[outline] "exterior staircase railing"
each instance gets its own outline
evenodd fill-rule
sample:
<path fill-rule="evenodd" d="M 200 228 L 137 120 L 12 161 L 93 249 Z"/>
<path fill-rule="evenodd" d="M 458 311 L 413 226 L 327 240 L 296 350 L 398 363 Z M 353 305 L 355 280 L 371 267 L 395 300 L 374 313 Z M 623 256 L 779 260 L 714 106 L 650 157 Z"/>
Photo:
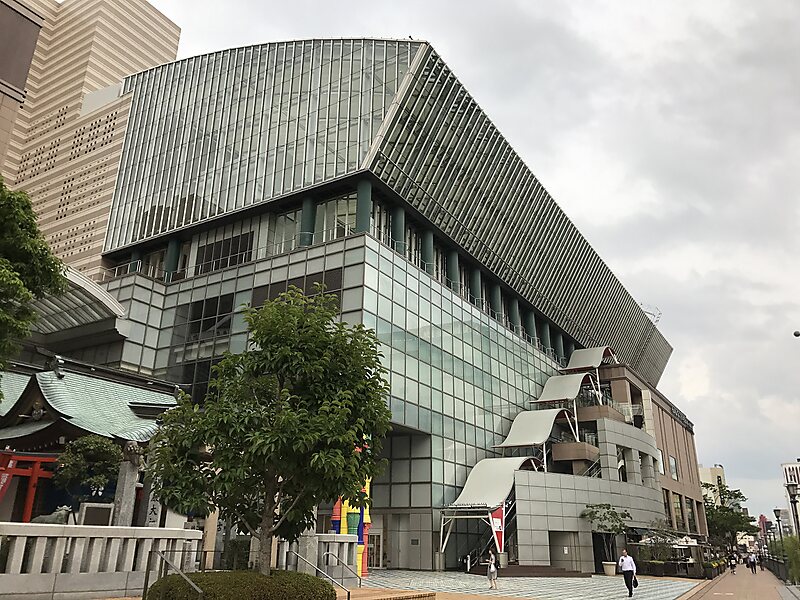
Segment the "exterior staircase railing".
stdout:
<path fill-rule="evenodd" d="M 600 478 L 602 470 L 601 467 L 599 458 L 586 468 L 583 472 L 578 475 L 592 478 Z"/>

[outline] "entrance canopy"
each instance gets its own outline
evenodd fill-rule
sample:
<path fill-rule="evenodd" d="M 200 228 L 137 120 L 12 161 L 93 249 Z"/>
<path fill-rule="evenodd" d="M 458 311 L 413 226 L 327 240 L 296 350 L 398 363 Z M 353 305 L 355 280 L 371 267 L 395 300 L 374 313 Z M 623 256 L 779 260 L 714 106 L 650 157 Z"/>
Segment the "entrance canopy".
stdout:
<path fill-rule="evenodd" d="M 570 357 L 569 363 L 564 371 L 584 371 L 590 369 L 596 369 L 602 364 L 617 364 L 618 360 L 613 350 L 607 345 L 602 347 L 588 348 L 575 350 Z"/>
<path fill-rule="evenodd" d="M 508 458 L 490 458 L 479 461 L 472 469 L 460 495 L 447 509 L 467 509 L 484 508 L 493 509 L 502 505 L 508 497 L 513 488 L 514 480 L 514 472 L 520 469 L 532 459 L 528 457 L 510 457 Z"/>
<path fill-rule="evenodd" d="M 508 435 L 504 441 L 493 447 L 500 448 L 529 447 L 545 443 L 550 436 L 556 419 L 563 417 L 568 419 L 573 416 L 569 410 L 558 408 L 520 412 L 515 418 Z"/>

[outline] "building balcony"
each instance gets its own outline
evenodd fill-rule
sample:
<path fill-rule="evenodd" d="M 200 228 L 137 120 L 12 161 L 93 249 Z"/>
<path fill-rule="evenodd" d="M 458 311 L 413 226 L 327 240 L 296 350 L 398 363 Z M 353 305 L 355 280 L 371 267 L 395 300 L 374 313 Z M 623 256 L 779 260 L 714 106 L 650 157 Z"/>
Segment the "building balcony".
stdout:
<path fill-rule="evenodd" d="M 608 405 L 595 405 L 591 406 L 579 406 L 577 409 L 577 418 L 578 422 L 598 421 L 598 419 L 607 418 L 622 422 L 626 422 L 625 416 L 619 411 L 613 407 Z"/>
<path fill-rule="evenodd" d="M 600 452 L 598 448 L 586 442 L 561 442 L 552 444 L 551 449 L 552 457 L 554 461 L 587 461 L 592 462 L 596 461 L 599 457 Z"/>

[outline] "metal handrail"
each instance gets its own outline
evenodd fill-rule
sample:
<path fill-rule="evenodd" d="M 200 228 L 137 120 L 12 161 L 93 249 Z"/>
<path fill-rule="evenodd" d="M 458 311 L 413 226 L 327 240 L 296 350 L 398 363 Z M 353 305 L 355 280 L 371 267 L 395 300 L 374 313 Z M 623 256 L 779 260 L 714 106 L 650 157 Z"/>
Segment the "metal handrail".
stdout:
<path fill-rule="evenodd" d="M 350 590 L 340 583 L 335 580 L 327 573 L 316 566 L 293 550 L 288 550 L 287 553 L 290 554 L 294 554 L 298 558 L 321 574 L 329 580 L 335 585 L 342 589 L 346 592 L 347 596 L 347 600 L 350 600 L 351 596 Z M 142 600 L 146 600 L 144 597 Z"/>
<path fill-rule="evenodd" d="M 322 557 L 328 556 L 332 556 L 337 560 L 340 565 L 344 567 L 358 579 L 360 589 L 362 586 L 362 577 L 358 576 L 357 572 L 350 567 L 350 566 L 340 560 L 339 556 L 338 556 L 329 551 L 327 551 L 322 554 Z"/>
<path fill-rule="evenodd" d="M 142 600 L 147 600 L 148 588 L 151 563 L 153 554 L 155 554 L 161 558 L 163 562 L 170 567 L 186 581 L 198 594 L 199 600 L 204 600 L 204 592 L 193 582 L 159 550 L 151 550 L 148 556 L 147 566 L 143 586 Z"/>

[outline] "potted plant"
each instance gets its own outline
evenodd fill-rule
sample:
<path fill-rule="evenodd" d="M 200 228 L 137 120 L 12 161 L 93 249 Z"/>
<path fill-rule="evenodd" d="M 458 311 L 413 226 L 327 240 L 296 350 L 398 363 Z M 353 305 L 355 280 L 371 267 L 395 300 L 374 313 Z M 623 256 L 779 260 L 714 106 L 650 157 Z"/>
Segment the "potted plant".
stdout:
<path fill-rule="evenodd" d="M 660 560 L 652 560 L 650 563 L 650 575 L 661 577 L 664 575 L 664 568 L 665 562 Z"/>
<path fill-rule="evenodd" d="M 710 580 L 714 578 L 714 564 L 710 562 L 703 562 L 703 569 L 705 578 Z"/>
<path fill-rule="evenodd" d="M 626 521 L 631 519 L 630 513 L 625 510 L 616 510 L 611 504 L 588 504 L 580 516 L 586 519 L 592 524 L 592 530 L 602 535 L 604 556 L 603 567 L 605 575 L 611 576 L 616 574 L 616 564 L 614 554 L 614 539 L 626 530 Z"/>

